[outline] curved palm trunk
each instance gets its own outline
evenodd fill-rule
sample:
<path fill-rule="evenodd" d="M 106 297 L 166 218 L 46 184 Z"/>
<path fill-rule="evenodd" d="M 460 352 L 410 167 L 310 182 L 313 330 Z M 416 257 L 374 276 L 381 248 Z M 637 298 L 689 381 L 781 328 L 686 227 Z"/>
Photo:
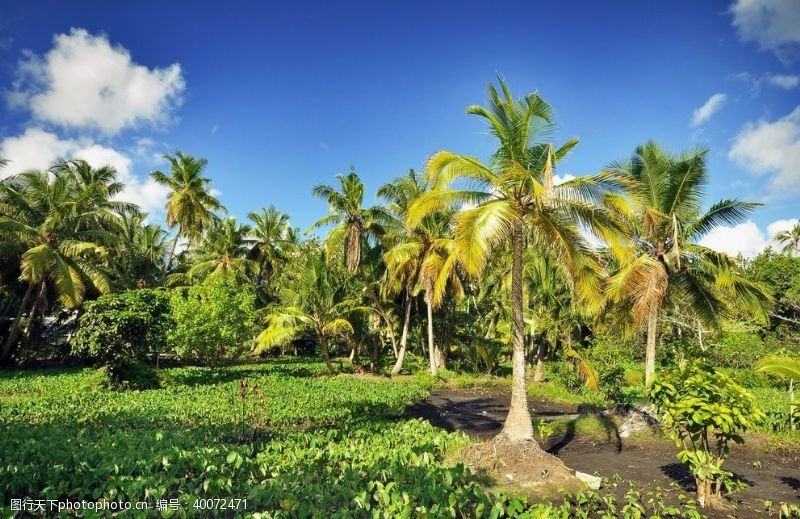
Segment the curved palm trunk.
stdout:
<path fill-rule="evenodd" d="M 33 295 L 34 285 L 33 283 L 29 283 L 15 319 L 9 331 L 8 338 L 4 344 L 2 352 L 0 352 L 0 362 L 5 362 L 9 357 L 13 346 L 18 338 L 21 328 L 21 320 L 27 306 L 28 306 Z"/>
<path fill-rule="evenodd" d="M 427 325 L 428 341 L 429 357 L 431 374 L 435 376 L 438 374 L 438 361 L 434 343 L 433 324 L 433 313 L 431 304 L 426 297 L 427 317 Z"/>
<path fill-rule="evenodd" d="M 657 324 L 657 311 L 654 307 L 650 313 L 647 320 L 646 356 L 645 367 L 645 382 L 646 386 L 649 386 L 653 380 L 655 373 L 656 344 Z"/>
<path fill-rule="evenodd" d="M 361 252 L 361 243 L 362 227 L 360 222 L 356 221 L 349 224 L 349 230 L 345 245 L 345 264 L 348 271 L 350 274 L 357 272 L 360 266 Z"/>
<path fill-rule="evenodd" d="M 173 241 L 170 253 L 162 271 L 162 275 L 165 275 L 170 268 L 174 259 L 175 254 L 178 241 L 181 235 L 182 231 L 182 226 L 179 227 L 174 240 Z"/>
<path fill-rule="evenodd" d="M 407 292 L 405 304 L 405 312 L 402 332 L 400 340 L 400 345 L 396 361 L 391 371 L 390 375 L 395 376 L 399 374 L 402 368 L 407 348 L 407 342 L 410 325 L 410 319 L 412 299 Z"/>
<path fill-rule="evenodd" d="M 523 257 L 524 237 L 522 225 L 518 225 L 514 230 L 512 238 L 512 385 L 511 405 L 501 433 L 506 435 L 511 441 L 533 440 L 532 418 L 528 409 L 525 382 L 525 343 L 523 311 L 522 265 Z"/>

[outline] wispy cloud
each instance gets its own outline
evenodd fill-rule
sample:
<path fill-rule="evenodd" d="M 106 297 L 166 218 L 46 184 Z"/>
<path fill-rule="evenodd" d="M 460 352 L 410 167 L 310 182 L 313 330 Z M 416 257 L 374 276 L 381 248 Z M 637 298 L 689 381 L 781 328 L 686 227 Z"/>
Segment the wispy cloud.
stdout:
<path fill-rule="evenodd" d="M 711 118 L 716 112 L 720 110 L 727 100 L 727 95 L 723 93 L 716 93 L 709 98 L 705 103 L 694 111 L 691 119 L 690 126 L 695 127 L 700 126 Z"/>

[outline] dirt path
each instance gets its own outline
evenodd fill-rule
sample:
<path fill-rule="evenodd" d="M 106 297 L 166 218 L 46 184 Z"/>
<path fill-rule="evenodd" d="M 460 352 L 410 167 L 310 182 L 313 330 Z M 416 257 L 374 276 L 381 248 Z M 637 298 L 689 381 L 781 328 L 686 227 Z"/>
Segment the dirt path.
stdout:
<path fill-rule="evenodd" d="M 588 473 L 597 473 L 614 481 L 616 475 L 623 480 L 615 487 L 611 485 L 603 491 L 611 491 L 621 499 L 629 488 L 625 481 L 632 480 L 645 489 L 663 488 L 668 493 L 693 492 L 693 482 L 686 468 L 675 457 L 675 447 L 671 441 L 653 436 L 628 440 L 620 438 L 613 422 L 608 420 L 609 425 L 603 436 L 581 437 L 569 425 L 565 434 L 549 439 L 546 450 L 562 458 L 569 467 Z M 740 507 L 736 517 L 764 517 L 764 501 L 769 500 L 776 504 L 783 502 L 800 504 L 800 452 L 776 453 L 761 452 L 753 446 L 733 446 L 731 459 L 724 466 L 750 485 L 733 496 L 733 501 Z M 493 389 L 443 390 L 433 392 L 428 399 L 410 406 L 406 412 L 407 416 L 427 419 L 434 425 L 452 431 L 458 430 L 480 439 L 491 437 L 501 430 L 511 396 L 506 389 Z M 530 398 L 529 405 L 535 419 L 571 419 L 598 412 L 596 408 L 582 408 Z M 726 514 L 710 516 L 726 517 Z"/>

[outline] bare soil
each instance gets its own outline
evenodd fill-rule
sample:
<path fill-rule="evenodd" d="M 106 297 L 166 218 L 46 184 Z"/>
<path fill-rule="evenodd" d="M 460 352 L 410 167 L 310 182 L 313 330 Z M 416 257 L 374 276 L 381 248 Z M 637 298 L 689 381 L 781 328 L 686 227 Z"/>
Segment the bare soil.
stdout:
<path fill-rule="evenodd" d="M 599 414 L 600 409 L 562 404 L 529 397 L 529 406 L 534 419 L 569 419 L 565 433 L 549 439 L 545 448 L 572 469 L 609 478 L 609 484 L 600 491 L 614 493 L 620 500 L 628 489 L 627 481 L 635 482 L 638 488 L 664 491 L 667 500 L 676 499 L 679 493 L 690 494 L 695 491 L 693 480 L 685 466 L 677 461 L 675 443 L 658 434 L 643 434 L 624 439 L 619 436 L 616 420 Z M 769 449 L 758 436 L 747 437 L 747 445 L 735 445 L 725 468 L 747 483 L 748 487 L 728 497 L 728 501 L 737 508 L 724 511 L 704 510 L 711 517 L 765 517 L 764 503 L 767 499 L 776 505 L 782 502 L 800 504 L 800 449 Z M 433 392 L 429 398 L 407 407 L 406 416 L 426 419 L 434 425 L 450 431 L 461 431 L 477 439 L 486 440 L 500 433 L 510 400 L 510 392 L 503 388 L 441 390 Z M 575 430 L 574 419 L 593 414 L 602 419 L 603 434 L 582 435 Z M 488 445 L 492 442 L 484 442 L 479 445 Z"/>

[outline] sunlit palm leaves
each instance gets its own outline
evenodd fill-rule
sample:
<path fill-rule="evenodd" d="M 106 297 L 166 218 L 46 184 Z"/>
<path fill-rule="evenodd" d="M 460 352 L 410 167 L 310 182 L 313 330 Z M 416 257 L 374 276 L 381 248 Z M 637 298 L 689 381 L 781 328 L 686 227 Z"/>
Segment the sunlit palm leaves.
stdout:
<path fill-rule="evenodd" d="M 349 272 L 353 273 L 358 271 L 361 260 L 362 239 L 369 236 L 377 237 L 383 234 L 382 224 L 387 218 L 386 211 L 381 207 L 377 206 L 362 208 L 364 197 L 364 185 L 353 169 L 346 175 L 340 174 L 336 176 L 341 189 L 328 185 L 316 185 L 313 190 L 313 196 L 325 200 L 329 206 L 329 215 L 318 220 L 310 227 L 309 231 L 318 228 L 328 226 L 334 226 L 327 239 L 328 243 L 332 246 L 343 246 L 345 264 Z"/>
<path fill-rule="evenodd" d="M 170 172 L 152 171 L 151 176 L 156 182 L 169 188 L 170 192 L 166 207 L 166 223 L 170 228 L 177 227 L 177 232 L 165 268 L 165 272 L 171 266 L 179 238 L 186 238 L 192 244 L 197 243 L 202 237 L 204 230 L 211 225 L 215 218 L 214 212 L 225 209 L 212 193 L 210 178 L 204 176 L 204 171 L 207 165 L 207 160 L 195 158 L 187 154 L 178 152 L 174 155 L 163 156 L 170 164 Z"/>
<path fill-rule="evenodd" d="M 759 204 L 734 200 L 723 200 L 713 205 L 704 213 L 701 208 L 708 177 L 706 162 L 707 150 L 700 148 L 677 155 L 670 154 L 652 141 L 638 147 L 629 161 L 612 164 L 607 172 L 624 180 L 632 209 L 626 220 L 634 239 L 635 247 L 627 258 L 621 256 L 618 270 L 608 283 L 608 292 L 616 301 L 625 298 L 632 302 L 633 315 L 639 323 L 648 322 L 646 377 L 648 384 L 654 375 L 656 331 L 658 313 L 668 300 L 706 324 L 717 324 L 729 302 L 757 314 L 766 314 L 770 299 L 761 287 L 744 280 L 729 257 L 698 245 L 696 241 L 717 225 L 741 223 Z"/>

